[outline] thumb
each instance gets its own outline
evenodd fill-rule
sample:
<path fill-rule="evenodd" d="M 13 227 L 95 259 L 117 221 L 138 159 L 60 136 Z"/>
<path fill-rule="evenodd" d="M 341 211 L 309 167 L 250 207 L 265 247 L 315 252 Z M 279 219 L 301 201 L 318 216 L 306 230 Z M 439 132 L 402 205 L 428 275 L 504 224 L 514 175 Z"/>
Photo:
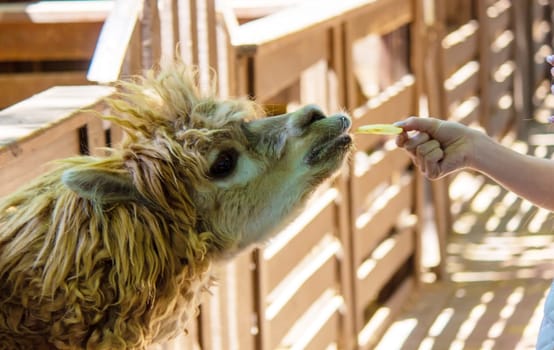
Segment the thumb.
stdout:
<path fill-rule="evenodd" d="M 412 116 L 402 121 L 396 122 L 394 125 L 401 128 L 405 131 L 417 131 L 426 133 L 430 135 L 434 135 L 434 133 L 438 130 L 441 120 L 433 118 L 421 117 Z"/>

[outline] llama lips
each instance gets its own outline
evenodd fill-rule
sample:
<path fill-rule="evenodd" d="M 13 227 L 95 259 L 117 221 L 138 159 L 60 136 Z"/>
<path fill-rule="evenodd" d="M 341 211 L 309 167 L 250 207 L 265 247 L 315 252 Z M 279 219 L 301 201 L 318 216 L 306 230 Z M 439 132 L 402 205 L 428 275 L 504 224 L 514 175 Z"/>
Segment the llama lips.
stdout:
<path fill-rule="evenodd" d="M 322 142 L 318 142 L 316 146 L 306 155 L 305 160 L 306 164 L 310 165 L 314 165 L 322 161 L 344 155 L 348 150 L 352 143 L 352 138 L 348 133 L 343 133 L 334 138 L 325 140 Z"/>
<path fill-rule="evenodd" d="M 343 114 L 338 114 L 319 120 L 314 124 L 321 123 L 328 125 L 325 129 L 319 129 L 320 136 L 315 139 L 313 148 L 308 152 L 304 159 L 305 163 L 311 166 L 323 162 L 328 161 L 329 165 L 338 164 L 337 160 L 341 160 L 348 151 L 352 143 L 352 138 L 348 133 L 351 126 L 351 121 L 349 117 Z"/>

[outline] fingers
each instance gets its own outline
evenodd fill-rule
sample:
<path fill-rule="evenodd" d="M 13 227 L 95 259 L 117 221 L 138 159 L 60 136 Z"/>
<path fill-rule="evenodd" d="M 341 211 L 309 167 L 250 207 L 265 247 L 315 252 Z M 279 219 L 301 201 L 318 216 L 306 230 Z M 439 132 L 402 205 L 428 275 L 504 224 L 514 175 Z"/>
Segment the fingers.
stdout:
<path fill-rule="evenodd" d="M 416 153 L 420 169 L 427 177 L 431 179 L 435 179 L 441 176 L 441 172 L 440 161 L 444 158 L 444 153 L 439 143 L 435 140 L 432 140 L 421 145 L 417 147 Z"/>
<path fill-rule="evenodd" d="M 401 134 L 397 135 L 396 139 L 395 140 L 397 146 L 400 147 L 404 147 L 405 143 L 408 141 L 409 137 L 407 133 L 408 132 L 403 131 Z"/>
<path fill-rule="evenodd" d="M 442 176 L 440 163 L 444 157 L 444 152 L 439 142 L 435 139 L 431 139 L 428 134 L 421 132 L 417 132 L 411 137 L 405 132 L 397 136 L 396 142 L 399 147 L 403 147 L 410 155 L 415 164 L 425 176 L 431 179 L 435 179 Z"/>
<path fill-rule="evenodd" d="M 408 139 L 404 144 L 404 148 L 411 153 L 417 155 L 417 148 L 425 143 L 430 140 L 430 136 L 429 135 L 425 133 L 420 132 L 409 138 Z"/>
<path fill-rule="evenodd" d="M 430 179 L 437 179 L 447 174 L 444 166 L 446 154 L 445 150 L 457 140 L 464 140 L 463 135 L 467 133 L 469 129 L 461 124 L 441 120 L 433 118 L 410 117 L 394 124 L 404 129 L 402 133 L 396 137 L 396 144 L 400 147 L 404 148 L 410 155 L 414 163 L 424 175 Z"/>
<path fill-rule="evenodd" d="M 418 131 L 433 135 L 439 127 L 442 121 L 434 118 L 430 118 L 416 117 L 413 116 L 401 121 L 394 123 L 394 125 L 402 128 L 405 132 L 412 131 Z"/>

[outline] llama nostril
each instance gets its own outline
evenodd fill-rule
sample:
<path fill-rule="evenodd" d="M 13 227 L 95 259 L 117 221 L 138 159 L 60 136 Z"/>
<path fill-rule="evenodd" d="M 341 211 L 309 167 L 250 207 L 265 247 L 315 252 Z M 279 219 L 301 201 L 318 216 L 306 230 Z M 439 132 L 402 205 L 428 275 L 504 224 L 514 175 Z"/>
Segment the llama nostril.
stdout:
<path fill-rule="evenodd" d="M 316 122 L 317 121 L 325 118 L 325 116 L 321 110 L 317 109 L 314 108 L 309 111 L 306 119 L 307 121 L 306 125 L 309 125 Z"/>
<path fill-rule="evenodd" d="M 350 119 L 347 117 L 343 115 L 342 114 L 339 118 L 342 126 L 344 130 L 346 130 L 350 127 L 351 123 Z"/>

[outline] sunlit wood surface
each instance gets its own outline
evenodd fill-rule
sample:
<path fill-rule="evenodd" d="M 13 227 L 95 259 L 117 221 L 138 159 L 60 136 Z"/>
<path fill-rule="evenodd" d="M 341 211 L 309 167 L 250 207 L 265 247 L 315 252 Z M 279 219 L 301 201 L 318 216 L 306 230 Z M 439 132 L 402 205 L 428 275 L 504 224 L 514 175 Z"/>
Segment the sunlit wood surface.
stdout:
<path fill-rule="evenodd" d="M 403 313 L 399 316 L 375 349 L 443 350 L 499 349 L 535 349 L 535 343 L 542 316 L 542 308 L 554 274 L 554 214 L 536 207 L 500 187 L 486 178 L 474 173 L 463 173 L 456 177 L 450 190 L 455 214 L 454 233 L 448 238 L 446 263 L 447 277 L 445 281 L 423 284 L 419 292 L 411 298 Z M 526 121 L 530 134 L 525 142 L 508 139 L 503 141 L 516 150 L 541 157 L 554 158 L 554 125 L 541 124 L 536 121 Z"/>

